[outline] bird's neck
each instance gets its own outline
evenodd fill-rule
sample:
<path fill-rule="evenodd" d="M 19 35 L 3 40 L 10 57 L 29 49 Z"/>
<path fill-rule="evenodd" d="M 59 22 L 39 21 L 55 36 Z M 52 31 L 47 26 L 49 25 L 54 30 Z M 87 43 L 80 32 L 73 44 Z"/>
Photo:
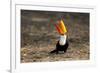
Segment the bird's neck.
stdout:
<path fill-rule="evenodd" d="M 65 45 L 66 43 L 67 36 L 65 35 L 60 35 L 59 44 L 61 45 Z"/>

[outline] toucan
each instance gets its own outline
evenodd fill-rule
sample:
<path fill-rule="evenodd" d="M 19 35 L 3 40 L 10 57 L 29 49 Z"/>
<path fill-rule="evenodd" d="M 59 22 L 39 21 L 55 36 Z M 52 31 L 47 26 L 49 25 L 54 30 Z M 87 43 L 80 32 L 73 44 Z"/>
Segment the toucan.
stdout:
<path fill-rule="evenodd" d="M 56 44 L 56 48 L 49 53 L 52 54 L 54 53 L 57 54 L 64 54 L 67 50 L 69 46 L 68 37 L 68 31 L 66 26 L 65 28 L 65 25 L 63 21 L 64 20 L 60 20 L 56 25 L 55 23 L 55 26 L 60 36 L 60 37 Z"/>

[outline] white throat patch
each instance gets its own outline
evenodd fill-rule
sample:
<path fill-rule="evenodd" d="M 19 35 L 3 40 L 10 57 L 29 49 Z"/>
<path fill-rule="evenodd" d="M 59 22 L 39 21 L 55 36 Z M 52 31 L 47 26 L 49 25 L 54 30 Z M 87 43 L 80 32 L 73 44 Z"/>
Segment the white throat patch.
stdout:
<path fill-rule="evenodd" d="M 61 45 L 65 45 L 66 41 L 66 35 L 61 35 L 60 37 L 59 44 Z"/>

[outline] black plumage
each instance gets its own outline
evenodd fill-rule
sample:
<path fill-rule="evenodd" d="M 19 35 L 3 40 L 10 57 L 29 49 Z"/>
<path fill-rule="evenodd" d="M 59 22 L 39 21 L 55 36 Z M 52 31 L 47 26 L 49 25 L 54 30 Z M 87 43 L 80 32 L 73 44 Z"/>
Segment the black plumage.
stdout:
<path fill-rule="evenodd" d="M 59 42 L 59 40 L 56 45 L 56 49 L 50 52 L 52 55 L 52 53 L 61 54 L 66 52 L 68 48 L 69 44 L 68 40 L 67 39 L 65 45 L 60 45 Z"/>

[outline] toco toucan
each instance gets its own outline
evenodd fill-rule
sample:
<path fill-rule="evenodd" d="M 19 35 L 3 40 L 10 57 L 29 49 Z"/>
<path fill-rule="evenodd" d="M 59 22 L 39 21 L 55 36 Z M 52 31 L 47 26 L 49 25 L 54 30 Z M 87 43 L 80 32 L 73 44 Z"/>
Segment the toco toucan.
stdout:
<path fill-rule="evenodd" d="M 55 26 L 60 36 L 59 40 L 57 42 L 56 47 L 53 51 L 49 52 L 52 54 L 53 53 L 58 54 L 62 54 L 66 52 L 68 48 L 69 44 L 68 39 L 68 32 L 67 28 L 66 28 L 64 23 L 63 20 L 59 20 L 61 21 L 58 21 L 57 25 L 56 23 Z"/>

